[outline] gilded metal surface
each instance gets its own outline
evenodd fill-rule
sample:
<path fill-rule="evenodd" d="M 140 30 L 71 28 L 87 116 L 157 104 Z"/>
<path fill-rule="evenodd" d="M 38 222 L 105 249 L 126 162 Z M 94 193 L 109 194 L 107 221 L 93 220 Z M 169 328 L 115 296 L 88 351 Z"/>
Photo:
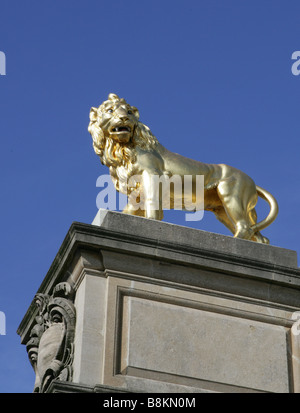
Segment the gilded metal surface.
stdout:
<path fill-rule="evenodd" d="M 241 171 L 225 164 L 208 164 L 190 159 L 169 151 L 158 142 L 148 127 L 139 121 L 139 110 L 114 94 L 110 94 L 107 100 L 101 104 L 98 108 L 92 107 L 90 111 L 90 121 L 88 129 L 92 136 L 94 149 L 100 157 L 102 163 L 109 167 L 111 177 L 117 190 L 129 194 L 133 189 L 128 187 L 128 178 L 139 175 L 140 179 L 135 185 L 143 196 L 143 201 L 138 209 L 130 201 L 123 212 L 159 220 L 163 219 L 164 199 L 151 177 L 156 176 L 180 176 L 184 187 L 184 176 L 193 176 L 193 189 L 189 195 L 191 203 L 196 199 L 195 188 L 196 176 L 204 175 L 204 209 L 213 212 L 216 216 L 236 237 L 269 244 L 269 240 L 261 235 L 260 231 L 272 223 L 278 214 L 278 206 L 274 197 L 267 191 L 256 185 L 251 178 Z M 259 196 L 267 201 L 270 207 L 270 212 L 264 220 L 258 223 L 255 208 Z M 173 190 L 170 195 L 171 209 L 179 202 Z M 183 211 L 188 200 L 182 197 L 181 202 Z M 183 186 L 181 194 L 186 193 Z"/>

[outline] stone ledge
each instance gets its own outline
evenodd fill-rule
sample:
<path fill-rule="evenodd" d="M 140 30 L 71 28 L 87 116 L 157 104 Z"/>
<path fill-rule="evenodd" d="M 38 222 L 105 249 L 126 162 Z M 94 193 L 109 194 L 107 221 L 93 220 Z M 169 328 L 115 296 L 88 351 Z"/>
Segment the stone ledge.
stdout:
<path fill-rule="evenodd" d="M 132 216 L 118 212 L 100 209 L 93 221 L 93 225 L 113 231 L 141 238 L 145 238 L 153 240 L 157 243 L 157 246 L 164 245 L 167 243 L 178 244 L 212 253 L 222 254 L 224 256 L 243 258 L 257 262 L 259 261 L 275 265 L 297 268 L 297 255 L 295 251 L 269 245 L 261 244 L 251 241 L 237 239 L 232 237 L 177 225 L 161 221 L 151 220 L 145 218 Z"/>

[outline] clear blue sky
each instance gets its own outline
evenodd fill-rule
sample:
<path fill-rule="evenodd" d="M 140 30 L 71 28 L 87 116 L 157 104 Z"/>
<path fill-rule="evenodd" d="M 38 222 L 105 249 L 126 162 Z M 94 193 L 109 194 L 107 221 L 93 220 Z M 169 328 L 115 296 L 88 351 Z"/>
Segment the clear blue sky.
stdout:
<path fill-rule="evenodd" d="M 171 150 L 204 162 L 229 164 L 245 171 L 261 186 L 269 190 L 278 200 L 280 211 L 278 219 L 262 233 L 270 238 L 272 245 L 300 251 L 299 233 L 300 185 L 300 77 L 292 74 L 292 53 L 300 49 L 300 2 L 292 0 L 125 0 L 51 0 L 0 0 L 0 50 L 6 54 L 7 63 L 6 76 L 0 76 L 1 198 L 1 259 L 0 310 L 6 314 L 7 335 L 0 337 L 0 392 L 32 392 L 34 375 L 16 330 L 51 264 L 72 221 L 91 223 L 96 213 L 97 176 L 108 172 L 94 153 L 87 128 L 90 107 L 99 105 L 110 92 L 117 93 L 139 108 L 142 122 L 149 126 L 162 144 Z M 228 231 L 207 212 L 201 222 L 184 222 L 183 214 L 169 212 L 166 221 L 228 235 Z M 263 218 L 266 211 L 262 205 L 260 210 Z"/>

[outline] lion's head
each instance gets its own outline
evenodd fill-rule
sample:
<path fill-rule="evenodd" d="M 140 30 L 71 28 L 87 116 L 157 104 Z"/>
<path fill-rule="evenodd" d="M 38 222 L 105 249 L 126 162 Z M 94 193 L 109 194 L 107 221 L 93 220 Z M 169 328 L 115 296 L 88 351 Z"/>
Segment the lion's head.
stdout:
<path fill-rule="evenodd" d="M 138 109 L 130 105 L 123 99 L 114 94 L 109 94 L 108 99 L 101 104 L 98 108 L 92 107 L 90 111 L 90 121 L 88 129 L 93 139 L 93 146 L 96 153 L 100 158 L 102 164 L 108 166 L 116 188 L 117 190 L 121 190 L 120 181 L 126 179 L 132 174 L 136 158 L 136 149 L 138 147 L 144 150 L 152 150 L 158 143 L 148 127 L 140 122 Z"/>

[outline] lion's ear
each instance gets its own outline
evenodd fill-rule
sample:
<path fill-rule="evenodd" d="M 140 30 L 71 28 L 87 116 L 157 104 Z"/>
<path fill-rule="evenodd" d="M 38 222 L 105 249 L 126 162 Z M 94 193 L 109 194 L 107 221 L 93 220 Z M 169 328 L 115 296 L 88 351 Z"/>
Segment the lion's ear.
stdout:
<path fill-rule="evenodd" d="M 97 116 L 98 112 L 97 108 L 93 107 L 90 110 L 90 115 L 89 113 L 90 121 L 92 121 L 92 122 L 97 120 Z"/>
<path fill-rule="evenodd" d="M 139 119 L 139 112 L 137 108 L 133 106 L 131 106 L 131 108 L 136 118 Z"/>
<path fill-rule="evenodd" d="M 120 99 L 119 98 L 118 95 L 111 93 L 108 95 L 108 100 L 116 101 Z"/>

